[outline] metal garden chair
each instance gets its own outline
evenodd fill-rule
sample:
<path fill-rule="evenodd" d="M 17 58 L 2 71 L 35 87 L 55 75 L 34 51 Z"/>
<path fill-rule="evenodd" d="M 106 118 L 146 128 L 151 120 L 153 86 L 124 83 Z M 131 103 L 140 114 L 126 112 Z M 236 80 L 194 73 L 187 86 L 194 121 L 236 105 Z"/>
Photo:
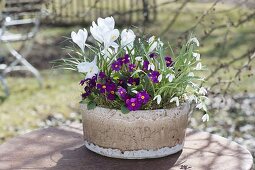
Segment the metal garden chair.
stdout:
<path fill-rule="evenodd" d="M 1 14 L 2 18 L 0 32 L 0 44 L 5 45 L 7 49 L 10 54 L 11 55 L 3 59 L 8 61 L 8 63 L 0 64 L 0 81 L 4 88 L 6 95 L 9 95 L 9 91 L 8 87 L 4 78 L 6 74 L 12 71 L 19 71 L 24 70 L 29 71 L 35 76 L 38 81 L 40 86 L 42 86 L 42 79 L 40 74 L 38 70 L 29 63 L 26 59 L 27 56 L 30 52 L 32 48 L 34 38 L 37 33 L 39 29 L 40 20 L 41 16 L 41 10 L 42 4 L 45 0 L 5 0 L 5 7 Z M 18 42 L 20 44 L 20 48 L 18 50 L 13 44 Z"/>

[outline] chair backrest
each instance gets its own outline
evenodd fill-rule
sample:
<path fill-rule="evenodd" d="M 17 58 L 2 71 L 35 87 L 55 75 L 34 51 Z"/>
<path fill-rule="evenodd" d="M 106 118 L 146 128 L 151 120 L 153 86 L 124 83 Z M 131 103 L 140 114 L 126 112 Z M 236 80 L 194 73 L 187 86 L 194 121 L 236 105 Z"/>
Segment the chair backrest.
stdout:
<path fill-rule="evenodd" d="M 24 34 L 28 34 L 26 35 L 28 39 L 34 36 L 37 31 L 38 32 L 42 9 L 42 4 L 47 0 L 4 0 L 5 6 L 5 7 L 2 11 L 2 16 L 5 20 L 2 20 L 2 29 L 3 31 L 12 29 L 10 27 L 14 26 L 15 27 L 21 30 L 20 33 Z M 26 28 L 26 29 L 25 33 L 22 33 L 22 29 L 25 30 L 22 28 Z M 22 39 L 27 39 L 24 37 L 22 37 Z"/>

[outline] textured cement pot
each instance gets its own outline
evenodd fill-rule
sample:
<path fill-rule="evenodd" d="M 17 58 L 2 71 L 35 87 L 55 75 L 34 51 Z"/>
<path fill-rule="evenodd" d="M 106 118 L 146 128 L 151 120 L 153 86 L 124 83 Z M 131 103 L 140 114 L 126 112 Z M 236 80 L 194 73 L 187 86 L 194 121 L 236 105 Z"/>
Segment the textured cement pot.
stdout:
<path fill-rule="evenodd" d="M 146 110 L 135 111 L 125 114 L 118 110 L 97 107 L 93 110 L 87 110 L 86 105 L 81 105 L 81 107 L 83 118 L 83 127 L 85 143 L 86 147 L 92 151 L 105 156 L 117 158 L 130 159 L 136 159 L 155 158 L 162 157 L 173 154 L 183 149 L 185 134 L 188 122 L 188 117 L 190 105 L 185 103 L 178 107 L 170 109 Z"/>

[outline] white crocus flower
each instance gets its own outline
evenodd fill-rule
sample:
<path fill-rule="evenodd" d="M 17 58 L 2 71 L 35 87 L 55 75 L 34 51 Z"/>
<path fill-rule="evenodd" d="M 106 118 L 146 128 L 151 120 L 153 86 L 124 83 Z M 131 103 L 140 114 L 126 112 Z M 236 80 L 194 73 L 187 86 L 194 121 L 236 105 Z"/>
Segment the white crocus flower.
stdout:
<path fill-rule="evenodd" d="M 156 100 L 158 105 L 159 104 L 160 104 L 162 99 L 160 95 L 156 95 L 153 100 Z"/>
<path fill-rule="evenodd" d="M 93 20 L 92 25 L 90 28 L 90 31 L 92 35 L 98 42 L 103 43 L 104 43 L 104 49 L 108 49 L 110 47 L 118 48 L 118 44 L 114 42 L 119 36 L 119 30 L 115 29 L 114 30 L 115 22 L 113 18 L 114 17 L 108 17 L 104 19 L 100 18 L 97 19 L 97 25 Z"/>
<path fill-rule="evenodd" d="M 177 107 L 179 106 L 179 101 L 178 97 L 174 97 L 170 100 L 170 104 L 171 102 L 175 102 Z"/>
<path fill-rule="evenodd" d="M 81 30 L 83 29 L 79 29 L 78 33 L 75 33 L 73 30 L 71 33 L 71 37 L 73 42 L 77 44 L 81 49 L 84 53 L 85 44 L 88 34 L 87 30 L 85 29 Z"/>
<path fill-rule="evenodd" d="M 202 65 L 200 61 L 199 64 L 198 62 L 195 68 L 195 70 L 201 70 L 202 69 Z"/>
<path fill-rule="evenodd" d="M 91 78 L 97 74 L 99 73 L 99 69 L 96 64 L 96 56 L 95 59 L 91 62 L 83 62 L 78 64 L 77 67 L 78 68 L 78 72 L 85 73 L 86 73 L 86 75 L 85 79 L 90 78 Z"/>
<path fill-rule="evenodd" d="M 168 74 L 167 73 L 166 78 L 168 78 L 169 82 L 172 82 L 175 77 L 173 74 Z"/>
<path fill-rule="evenodd" d="M 121 47 L 126 47 L 130 49 L 133 47 L 133 42 L 134 42 L 136 37 L 134 33 L 131 29 L 124 29 L 121 33 Z"/>
<path fill-rule="evenodd" d="M 113 29 L 115 30 L 112 30 L 108 32 L 107 33 L 104 37 L 104 48 L 107 49 L 110 47 L 114 47 L 112 48 L 117 49 L 119 45 L 115 42 L 113 41 L 117 40 L 117 39 L 119 36 L 119 31 L 117 29 Z"/>
<path fill-rule="evenodd" d="M 154 71 L 155 69 L 155 65 L 152 63 L 151 62 L 148 66 L 148 70 L 150 70 L 150 69 Z"/>
<path fill-rule="evenodd" d="M 198 53 L 193 53 L 193 57 L 197 60 L 195 61 L 199 61 L 200 59 L 200 54 Z"/>
<path fill-rule="evenodd" d="M 204 114 L 202 117 L 202 121 L 205 122 L 207 121 L 208 123 L 209 119 L 209 115 L 208 114 Z"/>
<path fill-rule="evenodd" d="M 161 82 L 162 78 L 162 74 L 161 73 L 158 77 L 158 81 Z"/>
<path fill-rule="evenodd" d="M 199 94 L 204 95 L 208 92 L 207 91 L 204 87 L 201 87 L 199 90 Z"/>
<path fill-rule="evenodd" d="M 194 38 L 189 39 L 188 44 L 193 43 L 197 44 L 195 45 L 199 47 L 199 42 L 197 38 L 196 37 L 192 37 Z"/>

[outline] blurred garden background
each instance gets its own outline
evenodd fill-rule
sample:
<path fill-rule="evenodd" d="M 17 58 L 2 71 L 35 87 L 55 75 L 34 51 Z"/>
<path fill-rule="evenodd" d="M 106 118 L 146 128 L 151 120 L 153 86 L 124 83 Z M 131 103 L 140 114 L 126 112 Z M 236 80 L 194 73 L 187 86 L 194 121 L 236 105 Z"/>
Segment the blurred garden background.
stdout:
<path fill-rule="evenodd" d="M 174 51 L 178 52 L 179 46 L 182 42 L 187 40 L 191 34 L 196 35 L 201 44 L 200 48 L 201 58 L 208 68 L 204 73 L 208 95 L 211 99 L 210 110 L 211 114 L 209 123 L 203 123 L 201 119 L 201 113 L 194 112 L 189 125 L 193 129 L 203 130 L 223 136 L 245 146 L 255 155 L 255 47 L 255 0 L 249 0 L 44 0 L 42 11 L 40 30 L 35 39 L 32 50 L 26 59 L 41 72 L 43 79 L 43 88 L 39 87 L 36 79 L 25 72 L 13 72 L 5 76 L 11 94 L 6 98 L 1 85 L 0 92 L 0 143 L 16 135 L 23 134 L 34 129 L 81 121 L 79 110 L 80 95 L 82 90 L 78 82 L 83 78 L 75 72 L 54 69 L 52 61 L 68 56 L 64 48 L 69 43 L 71 31 L 76 31 L 80 28 L 88 28 L 92 21 L 100 17 L 114 16 L 118 28 L 123 28 L 122 25 L 128 26 L 133 29 L 137 36 L 142 35 L 155 35 L 170 43 L 174 47 Z M 7 59 L 9 55 L 4 45 L 0 41 L 0 55 Z M 19 43 L 14 45 L 19 48 Z M 1 0 L 1 5 L 5 2 Z M 3 10 L 3 4 L 0 9 Z"/>

